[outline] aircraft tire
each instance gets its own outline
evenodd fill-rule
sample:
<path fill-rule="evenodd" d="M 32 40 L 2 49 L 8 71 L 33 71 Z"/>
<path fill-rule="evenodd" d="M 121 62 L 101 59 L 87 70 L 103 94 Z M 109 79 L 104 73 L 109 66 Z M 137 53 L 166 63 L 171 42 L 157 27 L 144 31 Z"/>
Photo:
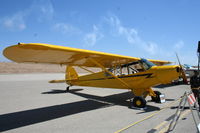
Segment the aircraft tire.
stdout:
<path fill-rule="evenodd" d="M 157 103 L 160 103 L 160 98 L 161 92 L 157 91 L 154 91 L 154 92 L 156 95 L 156 97 L 151 96 L 152 100 L 153 101 Z"/>
<path fill-rule="evenodd" d="M 139 96 L 135 96 L 132 102 L 132 104 L 134 107 L 143 108 L 146 106 L 146 101 L 143 97 Z"/>

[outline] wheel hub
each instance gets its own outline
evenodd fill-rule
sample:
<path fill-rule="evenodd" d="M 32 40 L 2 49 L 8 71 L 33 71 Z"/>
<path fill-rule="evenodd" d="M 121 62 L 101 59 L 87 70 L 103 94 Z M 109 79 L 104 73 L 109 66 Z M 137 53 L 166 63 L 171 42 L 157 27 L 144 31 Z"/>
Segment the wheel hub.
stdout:
<path fill-rule="evenodd" d="M 139 100 L 137 100 L 136 103 L 137 106 L 140 106 L 141 105 L 141 101 Z"/>

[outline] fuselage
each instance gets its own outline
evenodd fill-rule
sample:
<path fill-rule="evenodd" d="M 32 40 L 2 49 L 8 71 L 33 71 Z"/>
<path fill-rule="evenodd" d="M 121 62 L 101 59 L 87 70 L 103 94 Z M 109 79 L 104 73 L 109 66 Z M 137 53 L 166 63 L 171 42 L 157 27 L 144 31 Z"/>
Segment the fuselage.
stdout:
<path fill-rule="evenodd" d="M 132 74 L 122 75 L 118 75 L 117 78 L 118 78 L 125 82 L 131 88 L 129 88 L 124 84 L 120 81 L 111 75 L 104 71 L 92 74 L 81 76 L 78 77 L 78 79 L 69 81 L 71 82 L 69 83 L 73 85 L 84 86 L 98 87 L 105 88 L 109 88 L 128 89 L 138 89 L 147 88 L 160 84 L 165 84 L 169 83 L 173 80 L 178 79 L 180 74 L 180 67 L 175 65 L 173 66 L 154 66 L 150 68 L 151 69 L 145 71 Z"/>

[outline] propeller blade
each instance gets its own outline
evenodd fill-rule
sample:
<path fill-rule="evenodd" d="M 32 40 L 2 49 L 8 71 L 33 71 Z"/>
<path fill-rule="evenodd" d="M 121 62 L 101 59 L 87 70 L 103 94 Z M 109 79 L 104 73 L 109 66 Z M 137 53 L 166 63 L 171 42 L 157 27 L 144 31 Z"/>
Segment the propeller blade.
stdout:
<path fill-rule="evenodd" d="M 184 83 L 188 84 L 187 78 L 184 70 L 181 64 L 177 53 L 176 52 L 176 56 L 180 67 L 180 74 L 183 79 Z"/>

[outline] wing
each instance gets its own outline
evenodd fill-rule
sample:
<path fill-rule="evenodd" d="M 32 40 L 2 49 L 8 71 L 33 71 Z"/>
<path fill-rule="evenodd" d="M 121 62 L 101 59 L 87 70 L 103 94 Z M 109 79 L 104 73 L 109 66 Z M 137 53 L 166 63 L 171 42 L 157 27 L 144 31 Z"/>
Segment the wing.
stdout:
<path fill-rule="evenodd" d="M 89 58 L 91 58 L 95 60 L 105 67 L 110 67 L 115 66 L 120 64 L 124 64 L 140 60 L 140 58 L 138 58 L 106 53 L 80 49 L 54 45 L 35 43 L 25 44 L 19 43 L 19 44 L 8 47 L 3 51 L 4 56 L 13 61 L 21 63 L 22 62 L 46 63 L 55 64 L 62 64 L 76 66 L 97 67 L 94 63 L 89 60 Z M 153 60 L 149 60 L 158 65 L 160 65 L 169 64 L 170 62 L 165 61 Z"/>

